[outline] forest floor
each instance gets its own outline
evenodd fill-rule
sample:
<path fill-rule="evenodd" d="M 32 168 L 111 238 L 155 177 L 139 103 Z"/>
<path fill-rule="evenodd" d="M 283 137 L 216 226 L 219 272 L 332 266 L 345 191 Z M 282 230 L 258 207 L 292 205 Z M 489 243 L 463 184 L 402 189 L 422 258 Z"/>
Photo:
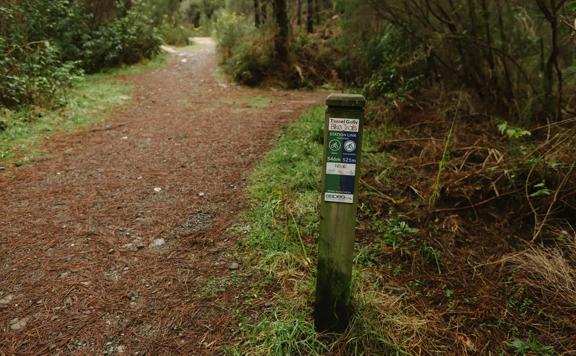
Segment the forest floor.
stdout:
<path fill-rule="evenodd" d="M 319 93 L 247 89 L 227 84 L 216 79 L 215 44 L 203 39 L 196 48 L 171 54 L 169 63 L 161 68 L 144 73 L 128 75 L 117 79 L 134 84 L 133 102 L 114 110 L 105 121 L 76 132 L 55 134 L 46 141 L 43 156 L 19 167 L 11 167 L 0 173 L 0 354 L 40 354 L 57 353 L 100 354 L 212 354 L 233 340 L 235 323 L 233 312 L 242 297 L 242 286 L 227 285 L 222 294 L 212 292 L 214 276 L 233 275 L 245 267 L 229 253 L 236 242 L 229 229 L 236 215 L 247 205 L 243 190 L 247 174 L 264 152 L 272 146 L 282 127 L 299 116 L 302 111 L 321 102 L 325 94 Z"/>

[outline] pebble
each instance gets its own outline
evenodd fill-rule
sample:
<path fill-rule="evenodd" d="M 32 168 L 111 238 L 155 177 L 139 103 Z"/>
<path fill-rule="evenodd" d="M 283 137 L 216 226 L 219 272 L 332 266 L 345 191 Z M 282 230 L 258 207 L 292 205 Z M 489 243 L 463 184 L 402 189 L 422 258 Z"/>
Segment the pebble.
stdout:
<path fill-rule="evenodd" d="M 14 162 L 15 167 L 20 167 L 24 165 L 24 162 L 20 160 L 18 160 Z"/>
<path fill-rule="evenodd" d="M 154 192 L 158 192 L 157 193 L 162 191 L 162 188 L 158 187 L 155 187 L 154 190 Z"/>
<path fill-rule="evenodd" d="M 123 244 L 122 248 L 133 252 L 138 251 L 138 247 L 133 243 L 129 243 L 124 245 Z"/>
<path fill-rule="evenodd" d="M 239 269 L 239 264 L 237 262 L 233 262 L 227 267 L 231 270 L 235 270 Z"/>
<path fill-rule="evenodd" d="M 0 300 L 0 304 L 7 304 L 11 302 L 13 300 L 14 296 L 11 294 L 9 294 L 7 295 L 1 299 Z"/>
<path fill-rule="evenodd" d="M 17 319 L 19 318 L 15 318 L 10 321 L 10 326 L 11 330 L 15 330 L 13 331 L 19 330 L 25 327 L 27 323 L 28 319 L 29 318 Z"/>
<path fill-rule="evenodd" d="M 165 240 L 162 238 L 159 239 L 155 239 L 149 246 L 149 247 L 154 248 L 160 247 L 166 244 Z"/>
<path fill-rule="evenodd" d="M 199 191 L 198 196 L 202 197 L 206 194 L 204 192 L 200 192 Z"/>

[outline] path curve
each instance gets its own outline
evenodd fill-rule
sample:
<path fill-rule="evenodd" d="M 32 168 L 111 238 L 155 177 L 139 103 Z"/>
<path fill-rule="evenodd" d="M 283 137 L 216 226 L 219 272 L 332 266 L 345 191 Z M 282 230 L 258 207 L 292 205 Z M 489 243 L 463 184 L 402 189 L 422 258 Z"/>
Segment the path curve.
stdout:
<path fill-rule="evenodd" d="M 124 78 L 136 86 L 132 105 L 115 110 L 105 122 L 79 132 L 52 137 L 47 145 L 48 157 L 0 176 L 0 354 L 35 354 L 58 353 L 87 354 L 214 354 L 232 340 L 233 316 L 230 311 L 237 305 L 238 292 L 233 288 L 213 297 L 209 288 L 215 276 L 229 276 L 231 259 L 227 254 L 236 242 L 225 232 L 246 203 L 242 194 L 247 174 L 264 152 L 272 146 L 282 127 L 306 109 L 320 102 L 324 94 L 314 93 L 254 90 L 223 83 L 215 78 L 215 46 L 206 40 L 194 51 L 173 53 L 169 64 L 158 70 Z"/>

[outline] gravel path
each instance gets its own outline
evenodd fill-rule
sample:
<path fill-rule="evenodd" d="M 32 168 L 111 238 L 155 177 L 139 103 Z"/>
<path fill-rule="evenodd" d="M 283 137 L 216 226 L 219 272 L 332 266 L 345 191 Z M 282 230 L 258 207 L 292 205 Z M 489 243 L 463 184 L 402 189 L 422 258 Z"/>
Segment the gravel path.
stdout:
<path fill-rule="evenodd" d="M 234 340 L 232 311 L 238 302 L 240 288 L 227 289 L 215 296 L 210 291 L 215 277 L 230 275 L 238 267 L 228 254 L 236 242 L 226 231 L 246 203 L 243 193 L 246 175 L 266 150 L 272 146 L 282 126 L 297 118 L 302 111 L 320 102 L 325 94 L 313 93 L 253 90 L 222 83 L 215 78 L 215 48 L 213 42 L 203 39 L 200 47 L 189 52 L 174 53 L 169 64 L 158 70 L 124 78 L 136 85 L 133 104 L 114 111 L 104 123 L 76 133 L 55 135 L 47 144 L 48 157 L 0 176 L 0 354 L 213 354 Z"/>

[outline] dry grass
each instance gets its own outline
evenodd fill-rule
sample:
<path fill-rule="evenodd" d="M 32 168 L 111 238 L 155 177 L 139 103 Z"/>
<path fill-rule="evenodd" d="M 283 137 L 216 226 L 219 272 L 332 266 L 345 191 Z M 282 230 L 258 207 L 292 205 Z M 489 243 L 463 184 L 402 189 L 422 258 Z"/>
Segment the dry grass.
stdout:
<path fill-rule="evenodd" d="M 513 257 L 511 260 L 516 269 L 520 277 L 520 282 L 525 284 L 531 288 L 538 290 L 545 296 L 554 300 L 560 301 L 569 308 L 576 309 L 576 235 L 568 237 L 567 242 L 553 248 L 531 247 L 525 251 Z"/>

